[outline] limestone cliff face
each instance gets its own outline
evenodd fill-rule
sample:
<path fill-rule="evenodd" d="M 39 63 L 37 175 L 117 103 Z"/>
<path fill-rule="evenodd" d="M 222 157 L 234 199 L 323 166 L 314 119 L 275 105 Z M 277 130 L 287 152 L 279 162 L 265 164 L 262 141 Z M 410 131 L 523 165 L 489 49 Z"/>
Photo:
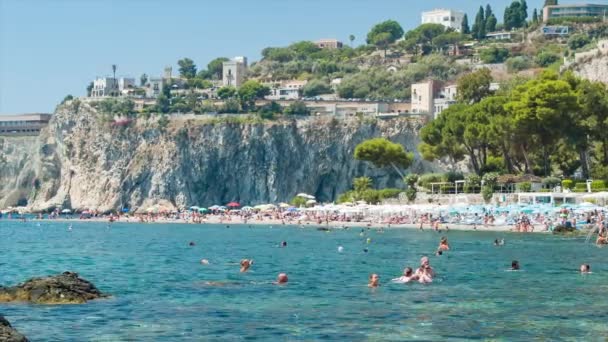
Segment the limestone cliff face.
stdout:
<path fill-rule="evenodd" d="M 593 81 L 597 81 L 602 82 L 608 84 L 608 54 L 604 55 L 598 55 L 592 58 L 590 58 L 583 63 L 577 64 L 574 68 L 576 74 L 581 77 Z"/>
<path fill-rule="evenodd" d="M 139 120 L 125 127 L 118 127 L 100 123 L 95 109 L 84 103 L 77 108 L 72 105 L 60 106 L 48 127 L 36 138 L 5 138 L 0 140 L 0 181 L 0 207 L 25 203 L 34 210 L 43 210 L 55 206 L 109 210 L 123 207 L 144 209 L 158 202 L 168 202 L 177 207 L 196 205 L 207 206 L 235 201 L 248 204 L 288 201 L 298 192 L 310 193 L 327 202 L 351 187 L 353 177 L 365 175 L 372 177 L 376 186 L 396 186 L 402 183 L 390 170 L 378 170 L 366 163 L 353 160 L 354 146 L 366 139 L 382 136 L 403 144 L 410 151 L 416 151 L 420 123 L 405 119 L 378 120 L 312 118 L 271 122 L 234 123 L 203 118 L 172 120 L 166 129 L 161 130 L 155 120 Z M 438 170 L 433 164 L 417 161 L 412 169 L 418 172 Z"/>

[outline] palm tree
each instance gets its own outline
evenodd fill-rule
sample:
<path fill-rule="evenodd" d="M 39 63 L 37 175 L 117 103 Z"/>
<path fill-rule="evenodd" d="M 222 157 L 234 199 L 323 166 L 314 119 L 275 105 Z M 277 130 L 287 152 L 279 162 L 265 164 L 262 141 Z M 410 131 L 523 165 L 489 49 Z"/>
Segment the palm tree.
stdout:
<path fill-rule="evenodd" d="M 351 48 L 353 47 L 353 41 L 355 40 L 355 36 L 352 34 L 350 35 L 349 36 L 349 37 Z"/>

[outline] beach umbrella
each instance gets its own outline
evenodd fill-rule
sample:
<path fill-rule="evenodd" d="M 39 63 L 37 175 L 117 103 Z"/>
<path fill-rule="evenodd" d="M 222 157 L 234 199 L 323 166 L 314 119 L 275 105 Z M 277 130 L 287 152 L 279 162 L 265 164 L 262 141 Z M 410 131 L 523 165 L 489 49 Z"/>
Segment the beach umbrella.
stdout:
<path fill-rule="evenodd" d="M 221 207 L 217 205 L 212 205 L 214 206 L 211 206 L 207 209 L 213 210 L 217 210 L 221 208 Z"/>
<path fill-rule="evenodd" d="M 243 211 L 250 211 L 254 208 L 250 206 L 249 206 L 245 206 L 241 208 Z"/>
<path fill-rule="evenodd" d="M 281 208 L 289 208 L 290 206 L 289 204 L 285 203 L 280 203 L 279 206 Z"/>
<path fill-rule="evenodd" d="M 316 200 L 312 199 L 311 199 L 307 201 L 306 202 L 307 205 L 313 204 L 316 204 L 317 203 Z"/>
<path fill-rule="evenodd" d="M 226 206 L 230 208 L 236 208 L 240 207 L 240 204 L 237 202 L 229 202 Z"/>
<path fill-rule="evenodd" d="M 300 197 L 312 200 L 315 199 L 315 196 L 310 195 L 305 193 L 300 193 L 295 196 Z"/>
<path fill-rule="evenodd" d="M 68 213 L 71 213 L 71 210 L 69 209 L 64 209 L 60 212 L 66 214 Z"/>
<path fill-rule="evenodd" d="M 193 211 L 196 211 L 200 209 L 200 207 L 196 206 L 191 206 L 189 209 Z"/>
<path fill-rule="evenodd" d="M 202 208 L 198 208 L 199 213 L 205 213 L 209 211 L 208 209 L 204 208 L 200 207 Z"/>

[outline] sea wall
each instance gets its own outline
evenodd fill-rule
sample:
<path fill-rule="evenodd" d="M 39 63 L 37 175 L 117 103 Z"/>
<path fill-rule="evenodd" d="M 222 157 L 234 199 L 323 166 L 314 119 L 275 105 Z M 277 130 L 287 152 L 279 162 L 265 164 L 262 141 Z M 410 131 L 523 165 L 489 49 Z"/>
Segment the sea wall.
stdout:
<path fill-rule="evenodd" d="M 137 120 L 123 127 L 102 122 L 96 110 L 87 103 L 67 104 L 58 108 L 49 125 L 38 137 L 0 138 L 0 181 L 0 207 L 25 203 L 33 210 L 45 210 L 52 207 L 93 208 L 104 211 L 125 207 L 139 209 L 158 203 L 180 207 L 195 205 L 206 206 L 236 201 L 249 204 L 288 201 L 298 192 L 312 193 L 323 201 L 330 201 L 351 187 L 352 178 L 364 175 L 371 176 L 378 187 L 401 186 L 401 180 L 390 170 L 379 170 L 367 163 L 354 160 L 353 153 L 356 145 L 366 139 L 382 136 L 404 145 L 409 151 L 415 151 L 419 140 L 420 121 L 404 118 L 381 120 L 366 118 L 311 118 L 273 121 L 209 119 L 172 119 L 166 128 L 161 128 L 155 119 Z M 418 155 L 412 171 L 423 172 L 439 171 L 438 165 L 421 161 Z"/>

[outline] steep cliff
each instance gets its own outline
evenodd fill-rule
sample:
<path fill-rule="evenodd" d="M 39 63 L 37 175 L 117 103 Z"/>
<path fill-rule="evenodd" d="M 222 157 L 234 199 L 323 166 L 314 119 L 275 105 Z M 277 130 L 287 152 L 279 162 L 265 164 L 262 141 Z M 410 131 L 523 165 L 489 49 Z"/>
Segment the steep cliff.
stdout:
<path fill-rule="evenodd" d="M 167 201 L 178 207 L 219 204 L 234 200 L 249 204 L 286 201 L 299 192 L 313 193 L 321 200 L 331 200 L 350 187 L 353 176 L 370 175 L 377 186 L 396 186 L 402 182 L 389 170 L 378 170 L 367 164 L 353 160 L 354 147 L 361 141 L 374 137 L 383 136 L 402 144 L 412 151 L 416 150 L 420 123 L 406 119 L 384 120 L 313 118 L 267 122 L 202 118 L 171 120 L 167 128 L 161 129 L 155 120 L 138 120 L 122 128 L 101 122 L 95 109 L 83 102 L 80 106 L 69 105 L 59 106 L 49 126 L 36 138 L 1 138 L 0 143 L 1 176 L 0 207 L 25 203 L 35 211 L 57 206 L 109 210 L 122 207 L 145 208 L 155 203 Z M 418 160 L 412 169 L 418 172 L 436 170 L 437 166 Z"/>
<path fill-rule="evenodd" d="M 577 63 L 573 68 L 576 74 L 581 77 L 593 81 L 597 81 L 602 82 L 608 84 L 608 54 L 599 54 L 587 59 L 580 63 Z"/>

